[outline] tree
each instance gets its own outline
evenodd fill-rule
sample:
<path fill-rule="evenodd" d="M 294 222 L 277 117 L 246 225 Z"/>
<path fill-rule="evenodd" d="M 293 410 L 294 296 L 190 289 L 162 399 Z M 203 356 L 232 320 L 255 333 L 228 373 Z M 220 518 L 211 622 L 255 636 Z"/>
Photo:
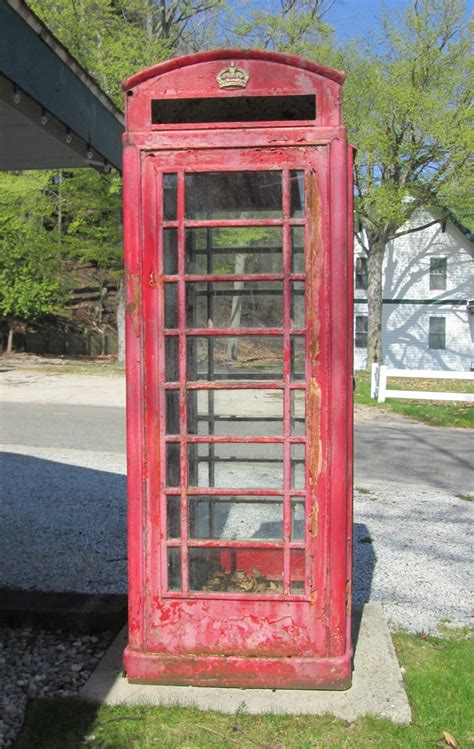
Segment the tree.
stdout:
<path fill-rule="evenodd" d="M 345 118 L 351 138 L 357 148 L 355 167 L 355 201 L 357 236 L 368 258 L 368 364 L 382 361 L 382 270 L 386 245 L 389 241 L 415 230 L 403 227 L 416 210 L 422 207 L 449 207 L 460 218 L 466 220 L 467 196 L 472 190 L 474 179 L 472 164 L 472 111 L 470 107 L 472 92 L 469 74 L 470 38 L 465 22 L 465 7 L 462 0 L 415 0 L 399 24 L 386 18 L 383 23 L 384 37 L 378 47 L 374 44 L 362 54 L 355 46 L 338 57 L 348 74 L 345 95 Z"/>
<path fill-rule="evenodd" d="M 0 311 L 7 320 L 9 327 L 7 352 L 11 353 L 13 345 L 13 335 L 20 322 L 33 320 L 45 315 L 60 311 L 66 295 L 66 288 L 57 237 L 52 238 L 54 222 L 54 199 L 50 190 L 51 172 L 35 173 L 27 172 L 20 175 L 6 173 L 0 174 Z"/>

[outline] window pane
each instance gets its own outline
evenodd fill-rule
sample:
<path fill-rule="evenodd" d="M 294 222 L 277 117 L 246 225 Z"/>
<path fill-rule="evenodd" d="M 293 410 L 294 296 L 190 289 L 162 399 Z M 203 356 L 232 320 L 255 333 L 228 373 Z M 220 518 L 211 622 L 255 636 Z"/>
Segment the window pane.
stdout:
<path fill-rule="evenodd" d="M 304 282 L 291 282 L 291 328 L 300 328 L 300 329 L 305 327 L 305 286 Z"/>
<path fill-rule="evenodd" d="M 303 380 L 305 376 L 305 344 L 303 336 L 291 336 L 291 379 L 295 381 Z"/>
<path fill-rule="evenodd" d="M 304 216 L 305 207 L 304 186 L 304 171 L 290 171 L 290 216 L 293 218 L 300 218 Z"/>
<path fill-rule="evenodd" d="M 296 489 L 305 489 L 305 444 L 293 444 L 291 447 L 291 488 Z"/>
<path fill-rule="evenodd" d="M 360 348 L 367 349 L 368 324 L 368 316 L 356 316 L 355 333 L 355 347 Z"/>
<path fill-rule="evenodd" d="M 447 274 L 447 258 L 441 257 L 432 257 L 430 260 L 430 290 L 446 290 Z"/>
<path fill-rule="evenodd" d="M 172 221 L 177 219 L 177 174 L 163 174 L 163 215 L 165 221 Z"/>
<path fill-rule="evenodd" d="M 167 539 L 179 539 L 181 535 L 180 521 L 181 517 L 180 508 L 180 497 L 176 495 L 168 495 L 166 499 L 167 501 Z"/>
<path fill-rule="evenodd" d="M 164 274 L 173 275 L 178 273 L 178 237 L 176 229 L 165 229 L 163 233 L 163 270 Z"/>
<path fill-rule="evenodd" d="M 168 589 L 170 591 L 181 591 L 181 551 L 177 548 L 168 548 Z"/>
<path fill-rule="evenodd" d="M 366 257 L 362 257 L 358 256 L 360 257 L 356 257 L 355 274 L 355 288 L 357 289 L 366 290 L 368 287 L 368 262 Z"/>
<path fill-rule="evenodd" d="M 283 286 L 281 282 L 236 281 L 232 282 L 186 283 L 186 304 L 187 326 L 197 328 L 244 328 L 283 327 Z"/>
<path fill-rule="evenodd" d="M 277 273 L 282 272 L 282 227 L 220 227 L 218 228 L 196 229 L 186 229 L 186 272 L 192 274 L 223 274 Z"/>
<path fill-rule="evenodd" d="M 283 502 L 281 498 L 270 497 L 228 496 L 215 496 L 189 496 L 189 530 L 190 538 L 196 539 L 271 540 L 281 540 L 283 525 Z"/>
<path fill-rule="evenodd" d="M 283 590 L 283 553 L 281 549 L 264 550 L 256 548 L 252 549 L 211 549 L 189 548 L 189 586 L 191 591 L 202 591 L 235 594 L 281 594 Z"/>
<path fill-rule="evenodd" d="M 179 416 L 179 390 L 167 390 L 165 395 L 166 405 L 166 435 L 176 435 L 180 433 Z"/>
<path fill-rule="evenodd" d="M 176 487 L 180 485 L 180 445 L 177 443 L 168 443 L 166 446 L 166 482 L 168 487 Z"/>
<path fill-rule="evenodd" d="M 202 336 L 188 336 L 187 344 L 188 380 L 244 380 L 248 379 L 255 380 L 281 379 L 283 367 L 283 340 L 281 336 L 259 335 L 261 336 L 216 336 L 212 337 Z"/>
<path fill-rule="evenodd" d="M 304 245 L 304 227 L 291 227 L 291 271 L 294 273 L 301 273 L 305 272 Z"/>
<path fill-rule="evenodd" d="M 291 516 L 292 520 L 291 531 L 291 541 L 293 542 L 304 541 L 305 513 L 305 506 L 304 501 L 299 498 L 296 500 L 292 498 L 291 506 L 292 512 Z"/>
<path fill-rule="evenodd" d="M 291 436 L 305 436 L 305 397 L 306 395 L 305 391 L 291 391 Z"/>
<path fill-rule="evenodd" d="M 216 444 L 199 443 L 189 445 L 188 460 L 189 485 L 204 488 L 213 487 L 247 489 L 281 489 L 283 484 L 283 446 L 278 444 L 220 443 Z"/>
<path fill-rule="evenodd" d="M 178 283 L 166 283 L 164 286 L 165 314 L 165 328 L 177 328 L 178 324 Z"/>
<path fill-rule="evenodd" d="M 185 214 L 187 219 L 201 220 L 208 219 L 240 219 L 263 218 L 280 218 L 282 211 L 282 177 L 279 171 L 244 171 L 240 172 L 226 172 L 194 173 L 185 175 Z"/>
<path fill-rule="evenodd" d="M 178 381 L 179 375 L 179 341 L 178 336 L 165 336 L 165 380 L 168 382 L 174 382 Z"/>
<path fill-rule="evenodd" d="M 251 389 L 233 390 L 220 389 L 218 390 L 189 390 L 187 395 L 188 415 L 188 433 L 205 435 L 209 434 L 233 436 L 282 436 L 283 400 L 282 393 L 277 390 L 255 390 Z"/>
<path fill-rule="evenodd" d="M 429 349 L 446 349 L 446 319 L 443 317 L 429 317 Z"/>
<path fill-rule="evenodd" d="M 305 562 L 305 553 L 303 549 L 293 549 L 290 553 L 290 575 L 291 579 L 290 586 L 290 593 L 293 595 L 304 595 Z"/>

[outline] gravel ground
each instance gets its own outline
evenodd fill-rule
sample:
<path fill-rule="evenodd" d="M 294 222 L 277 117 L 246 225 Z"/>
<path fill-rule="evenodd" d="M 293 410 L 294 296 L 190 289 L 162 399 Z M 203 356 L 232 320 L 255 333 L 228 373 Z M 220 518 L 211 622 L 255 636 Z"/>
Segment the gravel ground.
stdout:
<path fill-rule="evenodd" d="M 0 546 L 4 552 L 0 575 L 0 585 L 38 590 L 113 593 L 126 592 L 125 455 L 100 451 L 18 445 L 0 445 L 0 472 L 2 479 L 0 510 Z M 464 626 L 472 623 L 472 567 L 470 543 L 473 529 L 473 503 L 429 487 L 359 480 L 355 492 L 354 559 L 354 602 L 359 605 L 367 601 L 381 602 L 392 629 L 402 628 L 414 632 L 438 632 L 439 625 Z M 56 632 L 49 633 L 30 629 L 0 629 L 0 700 L 3 704 L 3 714 L 0 718 L 0 747 L 7 747 L 20 726 L 27 698 L 76 694 L 110 641 L 110 633 L 96 638 Z M 47 391 L 44 377 L 34 373 L 17 379 L 9 373 L 6 400 L 41 402 L 37 396 L 59 403 L 123 405 L 123 389 L 118 378 L 56 377 Z M 224 535 L 231 537 L 239 531 L 230 514 Z M 260 518 L 256 509 L 251 521 L 257 527 L 272 518 Z"/>
<path fill-rule="evenodd" d="M 0 628 L 0 700 L 2 711 L 0 717 L 0 747 L 7 747 L 11 745 L 21 727 L 28 699 L 59 697 L 77 695 L 80 689 L 94 669 L 114 636 L 111 632 L 103 633 L 99 636 L 76 635 L 58 630 L 51 633 L 27 627 L 18 629 Z"/>

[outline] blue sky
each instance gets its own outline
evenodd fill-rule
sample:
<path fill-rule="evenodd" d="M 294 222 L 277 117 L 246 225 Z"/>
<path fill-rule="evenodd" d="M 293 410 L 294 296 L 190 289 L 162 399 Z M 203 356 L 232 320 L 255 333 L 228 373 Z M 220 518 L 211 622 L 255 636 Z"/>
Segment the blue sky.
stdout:
<path fill-rule="evenodd" d="M 377 28 L 380 17 L 384 8 L 391 12 L 402 13 L 405 7 L 410 4 L 410 0 L 338 0 L 324 17 L 327 22 L 333 26 L 340 41 L 362 37 L 367 31 Z M 250 1 L 249 5 L 259 6 L 263 10 L 276 10 L 280 4 L 275 0 L 255 0 L 255 2 Z M 471 13 L 474 9 L 474 0 L 467 0 L 466 4 Z"/>

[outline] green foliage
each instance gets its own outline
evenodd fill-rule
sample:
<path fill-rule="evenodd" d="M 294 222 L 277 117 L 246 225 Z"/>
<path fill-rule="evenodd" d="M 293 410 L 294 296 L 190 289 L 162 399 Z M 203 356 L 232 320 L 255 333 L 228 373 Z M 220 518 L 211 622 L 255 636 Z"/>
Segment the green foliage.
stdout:
<path fill-rule="evenodd" d="M 43 315 L 59 311 L 66 293 L 58 244 L 53 232 L 54 222 L 54 195 L 51 190 L 51 172 L 35 173 L 27 172 L 22 174 L 0 173 L 0 313 L 11 320 L 31 320 Z"/>

